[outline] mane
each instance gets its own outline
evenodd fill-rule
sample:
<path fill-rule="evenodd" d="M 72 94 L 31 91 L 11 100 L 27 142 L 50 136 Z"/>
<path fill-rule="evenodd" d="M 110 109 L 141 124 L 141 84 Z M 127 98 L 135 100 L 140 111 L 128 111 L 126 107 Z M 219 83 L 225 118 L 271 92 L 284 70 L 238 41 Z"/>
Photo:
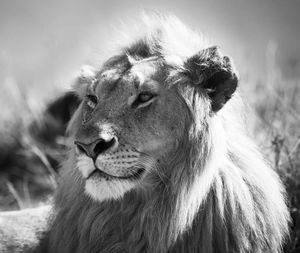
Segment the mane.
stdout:
<path fill-rule="evenodd" d="M 76 169 L 74 154 L 71 152 L 68 161 L 63 165 L 62 176 L 55 199 L 55 214 L 47 239 L 41 247 L 48 247 L 50 252 L 199 252 L 207 253 L 214 252 L 280 252 L 283 240 L 287 234 L 289 215 L 285 202 L 284 190 L 278 177 L 263 158 L 253 142 L 245 131 L 245 124 L 243 120 L 243 105 L 237 92 L 219 112 L 211 116 L 208 98 L 195 93 L 193 87 L 184 84 L 180 91 L 181 97 L 187 106 L 186 115 L 184 115 L 186 130 L 175 156 L 170 158 L 169 165 L 173 172 L 170 176 L 152 182 L 153 192 L 146 194 L 141 191 L 131 191 L 126 193 L 122 199 L 97 203 L 84 194 L 84 183 Z M 154 56 L 161 57 L 171 68 L 167 85 L 176 85 L 186 82 L 179 74 L 185 68 L 184 63 L 186 59 L 207 46 L 201 36 L 190 31 L 174 17 L 146 18 L 146 34 L 137 39 L 132 45 L 123 49 L 122 54 L 138 59 L 143 59 Z"/>

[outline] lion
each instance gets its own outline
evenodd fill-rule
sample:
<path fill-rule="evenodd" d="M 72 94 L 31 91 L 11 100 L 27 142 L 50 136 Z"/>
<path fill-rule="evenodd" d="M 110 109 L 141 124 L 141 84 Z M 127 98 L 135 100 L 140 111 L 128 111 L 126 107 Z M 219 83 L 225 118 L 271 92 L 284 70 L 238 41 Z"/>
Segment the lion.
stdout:
<path fill-rule="evenodd" d="M 264 159 L 246 130 L 241 97 L 239 93 L 239 78 L 231 59 L 221 53 L 219 47 L 208 45 L 201 36 L 188 28 L 173 16 L 153 16 L 145 20 L 144 34 L 139 33 L 134 42 L 122 48 L 99 68 L 91 69 L 79 77 L 73 86 L 81 102 L 70 121 L 67 130 L 70 141 L 69 157 L 62 165 L 62 172 L 48 224 L 38 245 L 33 252 L 63 253 L 72 252 L 149 252 L 153 253 L 174 252 L 230 253 L 235 252 L 280 252 L 288 232 L 289 214 L 285 199 L 285 190 L 278 176 Z"/>

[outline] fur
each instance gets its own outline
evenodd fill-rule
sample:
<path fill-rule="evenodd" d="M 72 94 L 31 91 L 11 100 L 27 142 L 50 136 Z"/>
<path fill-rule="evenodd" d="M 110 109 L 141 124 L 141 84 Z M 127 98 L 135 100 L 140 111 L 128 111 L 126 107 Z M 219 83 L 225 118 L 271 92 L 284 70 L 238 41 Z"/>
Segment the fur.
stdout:
<path fill-rule="evenodd" d="M 168 171 L 172 171 L 167 177 L 162 175 L 161 180 L 151 180 L 151 192 L 130 190 L 123 196 L 97 203 L 84 192 L 85 184 L 76 168 L 76 159 L 73 151 L 63 166 L 63 173 L 55 199 L 55 216 L 50 229 L 37 251 L 62 253 L 97 252 L 149 252 L 153 253 L 174 252 L 230 253 L 235 252 L 248 253 L 253 252 L 258 253 L 262 252 L 279 253 L 288 231 L 289 214 L 285 201 L 285 193 L 279 178 L 264 159 L 246 132 L 242 114 L 243 108 L 238 92 L 217 112 L 212 112 L 211 101 L 205 92 L 197 92 L 184 73 L 187 69 L 186 60 L 208 47 L 200 37 L 186 28 L 174 17 L 164 18 L 147 18 L 146 23 L 150 30 L 145 37 L 125 49 L 125 53 L 130 56 L 129 62 L 149 57 L 161 57 L 169 69 L 166 85 L 178 87 L 178 102 L 184 104 L 186 109 L 182 118 L 185 130 L 175 155 L 168 159 Z M 218 57 L 215 63 L 226 69 Z M 209 57 L 202 53 L 203 59 Z"/>
<path fill-rule="evenodd" d="M 44 233 L 48 228 L 47 220 L 51 215 L 51 205 L 45 205 L 40 207 L 31 209 L 25 209 L 18 211 L 0 212 L 0 253 L 9 253 L 26 252 L 33 248 L 37 246 Z"/>

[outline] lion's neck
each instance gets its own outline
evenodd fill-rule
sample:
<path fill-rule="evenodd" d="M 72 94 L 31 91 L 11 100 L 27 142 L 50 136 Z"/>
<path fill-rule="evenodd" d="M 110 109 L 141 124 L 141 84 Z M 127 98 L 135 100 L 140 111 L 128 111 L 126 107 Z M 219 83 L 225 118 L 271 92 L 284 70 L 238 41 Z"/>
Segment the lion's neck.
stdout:
<path fill-rule="evenodd" d="M 196 209 L 189 213 L 184 210 L 192 210 L 186 205 L 195 205 L 194 192 L 198 189 L 191 189 L 187 187 L 188 181 L 181 184 L 178 188 L 186 187 L 185 191 L 179 190 L 175 187 L 166 188 L 166 184 L 156 185 L 156 190 L 149 196 L 133 191 L 126 194 L 122 200 L 116 201 L 108 201 L 101 203 L 96 203 L 82 193 L 82 189 L 75 191 L 71 195 L 72 185 L 77 184 L 75 176 L 71 182 L 68 176 L 60 190 L 63 194 L 58 194 L 57 203 L 57 215 L 53 223 L 52 230 L 50 233 L 50 244 L 53 248 L 52 252 L 150 252 L 166 252 L 186 230 L 188 225 L 190 228 L 194 219 Z M 182 245 L 174 247 L 174 252 L 176 252 Z M 185 168 L 175 168 L 176 169 L 185 172 Z M 189 237 L 185 236 L 185 241 L 189 241 Z M 186 164 L 180 164 L 180 166 L 189 166 Z"/>
<path fill-rule="evenodd" d="M 161 211 L 135 194 L 130 193 L 125 195 L 124 199 L 120 201 L 105 202 L 100 204 L 96 204 L 82 196 L 78 196 L 77 202 L 74 202 L 71 206 L 60 209 L 54 222 L 50 236 L 51 240 L 49 244 L 53 246 L 53 252 L 148 252 L 160 252 L 156 249 L 149 249 L 149 240 L 155 239 L 155 245 L 159 244 L 162 239 L 158 234 L 168 234 L 167 231 L 161 231 L 167 229 L 164 223 L 171 218 L 166 216 L 167 212 Z"/>

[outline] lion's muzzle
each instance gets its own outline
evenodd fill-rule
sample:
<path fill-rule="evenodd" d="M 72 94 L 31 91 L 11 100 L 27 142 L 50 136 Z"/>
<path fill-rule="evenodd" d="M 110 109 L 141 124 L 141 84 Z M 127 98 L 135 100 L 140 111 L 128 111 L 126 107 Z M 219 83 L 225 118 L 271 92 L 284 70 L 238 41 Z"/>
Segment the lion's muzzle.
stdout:
<path fill-rule="evenodd" d="M 144 170 L 143 159 L 140 158 L 144 156 L 130 145 L 118 145 L 114 139 L 109 140 L 111 141 L 104 143 L 98 140 L 88 144 L 84 144 L 80 142 L 76 141 L 76 152 L 78 156 L 78 168 L 81 172 L 84 178 L 88 179 L 92 176 L 98 175 L 98 176 L 112 179 L 115 178 L 121 179 L 138 178 Z"/>
<path fill-rule="evenodd" d="M 124 145 L 119 147 L 116 151 L 112 152 L 107 152 L 102 154 L 98 156 L 95 162 L 96 167 L 107 174 L 114 177 L 125 178 L 133 176 L 141 169 L 139 161 L 141 154 L 132 147 L 130 146 Z"/>

